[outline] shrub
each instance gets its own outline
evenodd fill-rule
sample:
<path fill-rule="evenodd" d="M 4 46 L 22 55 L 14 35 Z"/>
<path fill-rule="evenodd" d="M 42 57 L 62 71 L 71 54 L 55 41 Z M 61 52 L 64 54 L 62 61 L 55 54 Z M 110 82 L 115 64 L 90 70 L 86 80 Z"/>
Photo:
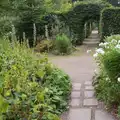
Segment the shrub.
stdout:
<path fill-rule="evenodd" d="M 0 52 L 1 50 L 0 57 L 0 117 L 1 119 L 14 120 L 18 119 L 47 120 L 60 120 L 60 118 L 56 115 L 58 115 L 67 109 L 67 98 L 68 98 L 71 87 L 70 81 L 68 76 L 63 72 L 60 70 L 56 68 L 50 63 L 49 62 L 46 56 L 42 55 L 40 56 L 36 56 L 31 50 L 27 48 L 23 45 L 18 44 L 17 42 L 13 43 L 9 43 L 9 41 L 2 40 L 0 45 Z"/>
<path fill-rule="evenodd" d="M 53 41 L 49 40 L 42 40 L 41 42 L 36 45 L 35 50 L 35 51 L 40 52 L 49 52 L 49 50 L 52 50 L 53 46 Z"/>
<path fill-rule="evenodd" d="M 102 48 L 97 49 L 95 54 L 94 55 L 95 58 L 99 65 L 100 71 L 100 72 L 97 76 L 95 82 L 94 80 L 94 84 L 96 92 L 97 97 L 105 102 L 107 106 L 111 107 L 111 106 L 115 105 L 119 106 L 120 104 L 120 72 L 120 35 L 112 36 L 105 39 L 106 42 L 104 43 L 100 43 L 99 46 Z"/>
<path fill-rule="evenodd" d="M 109 7 L 111 8 L 106 8 L 102 11 L 101 16 L 100 25 L 101 29 L 100 27 L 101 31 L 101 40 L 102 40 L 107 36 L 113 35 L 116 34 L 120 34 L 120 21 L 119 23 L 120 19 L 120 8 Z"/>
<path fill-rule="evenodd" d="M 58 54 L 70 54 L 72 49 L 72 45 L 70 39 L 64 34 L 60 34 L 56 36 L 55 45 L 54 43 L 55 47 L 55 48 Z"/>

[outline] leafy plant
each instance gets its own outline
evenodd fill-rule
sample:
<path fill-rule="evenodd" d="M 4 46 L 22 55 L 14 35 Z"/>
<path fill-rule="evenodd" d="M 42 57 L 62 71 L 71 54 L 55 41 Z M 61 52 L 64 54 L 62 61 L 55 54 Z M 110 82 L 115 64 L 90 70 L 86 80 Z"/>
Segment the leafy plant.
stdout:
<path fill-rule="evenodd" d="M 40 52 L 48 52 L 53 49 L 53 41 L 51 40 L 42 40 L 41 42 L 36 45 L 35 50 L 35 51 Z"/>
<path fill-rule="evenodd" d="M 56 38 L 54 46 L 55 44 L 55 48 L 59 55 L 60 54 L 67 54 L 71 53 L 72 47 L 72 45 L 70 39 L 64 34 L 60 34 L 62 35 L 57 35 Z"/>
<path fill-rule="evenodd" d="M 100 48 L 96 50 L 96 54 L 95 52 L 94 56 L 99 66 L 100 70 L 99 74 L 97 75 L 95 80 L 94 83 L 97 98 L 104 101 L 107 106 L 111 108 L 115 105 L 116 106 L 120 106 L 120 73 L 120 61 L 119 63 L 120 57 L 120 35 L 113 35 L 115 36 L 108 37 L 104 40 L 106 41 L 105 43 L 101 43 L 99 44 Z"/>
<path fill-rule="evenodd" d="M 11 43 L 7 40 L 1 40 L 0 43 L 0 52 L 1 50 L 0 57 L 0 117 L 1 119 L 14 120 L 20 119 L 45 120 L 57 120 L 61 119 L 57 116 L 61 113 L 66 109 L 67 105 L 67 99 L 69 95 L 70 89 L 70 82 L 69 78 L 65 73 L 60 70 L 56 68 L 50 63 L 49 62 L 46 56 L 42 55 L 39 56 L 39 57 L 35 55 L 33 51 L 32 51 L 24 45 L 22 45 L 17 42 Z M 56 71 L 55 77 L 53 74 Z M 58 103 L 62 103 L 61 105 L 59 104 L 58 106 Z M 62 86 L 63 84 L 64 82 L 64 86 Z"/>

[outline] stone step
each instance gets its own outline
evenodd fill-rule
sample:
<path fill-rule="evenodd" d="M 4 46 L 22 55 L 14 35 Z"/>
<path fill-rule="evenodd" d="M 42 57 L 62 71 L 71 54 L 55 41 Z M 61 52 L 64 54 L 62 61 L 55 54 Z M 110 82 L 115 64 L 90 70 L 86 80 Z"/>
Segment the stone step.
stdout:
<path fill-rule="evenodd" d="M 92 39 L 98 39 L 100 37 L 96 36 L 90 36 L 87 38 Z"/>
<path fill-rule="evenodd" d="M 83 41 L 83 45 L 98 45 L 99 43 L 99 41 Z"/>
<path fill-rule="evenodd" d="M 100 39 L 98 38 L 90 39 L 92 38 L 87 38 L 83 41 L 100 41 Z"/>

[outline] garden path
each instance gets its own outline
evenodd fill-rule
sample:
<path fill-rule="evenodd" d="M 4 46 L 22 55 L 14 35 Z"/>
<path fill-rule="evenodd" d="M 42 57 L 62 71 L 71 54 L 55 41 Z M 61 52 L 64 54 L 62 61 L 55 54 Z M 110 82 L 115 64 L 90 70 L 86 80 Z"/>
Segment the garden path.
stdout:
<path fill-rule="evenodd" d="M 94 95 L 94 89 L 92 85 L 92 79 L 94 75 L 94 70 L 96 69 L 96 65 L 94 60 L 92 56 L 91 55 L 86 53 L 87 50 L 90 49 L 95 49 L 95 48 L 99 42 L 99 38 L 97 32 L 98 31 L 93 31 L 90 37 L 88 38 L 84 41 L 83 46 L 80 46 L 80 52 L 76 55 L 60 57 L 51 57 L 52 62 L 60 68 L 62 69 L 71 77 L 73 89 L 72 90 L 70 103 L 70 107 L 69 111 L 64 114 L 61 119 L 64 120 L 115 120 L 112 116 L 103 109 L 103 105 L 99 102 L 97 100 Z"/>

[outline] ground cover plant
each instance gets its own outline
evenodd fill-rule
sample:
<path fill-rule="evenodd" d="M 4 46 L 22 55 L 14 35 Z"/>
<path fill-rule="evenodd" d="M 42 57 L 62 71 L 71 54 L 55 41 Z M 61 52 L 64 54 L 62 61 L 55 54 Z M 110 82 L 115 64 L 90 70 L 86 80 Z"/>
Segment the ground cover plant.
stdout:
<path fill-rule="evenodd" d="M 104 101 L 108 108 L 114 108 L 115 105 L 117 107 L 115 108 L 119 111 L 118 113 L 120 117 L 120 109 L 118 109 L 120 105 L 120 35 L 114 35 L 110 37 L 108 37 L 106 38 L 104 43 L 100 43 L 99 45 L 101 47 L 98 49 L 96 49 L 96 54 L 95 52 L 94 56 L 98 64 L 100 72 L 99 71 L 99 75 L 98 73 L 94 82 L 95 89 L 97 98 L 103 101 Z"/>
<path fill-rule="evenodd" d="M 21 120 L 26 119 L 31 120 L 60 120 L 60 118 L 58 117 L 61 113 L 67 109 L 67 100 L 70 93 L 71 85 L 69 77 L 62 71 L 52 65 L 48 60 L 46 56 L 42 55 L 39 56 L 34 54 L 35 53 L 24 45 L 22 45 L 17 42 L 10 42 L 7 40 L 0 39 L 0 44 L 0 96 L 0 119 L 3 120 Z"/>

